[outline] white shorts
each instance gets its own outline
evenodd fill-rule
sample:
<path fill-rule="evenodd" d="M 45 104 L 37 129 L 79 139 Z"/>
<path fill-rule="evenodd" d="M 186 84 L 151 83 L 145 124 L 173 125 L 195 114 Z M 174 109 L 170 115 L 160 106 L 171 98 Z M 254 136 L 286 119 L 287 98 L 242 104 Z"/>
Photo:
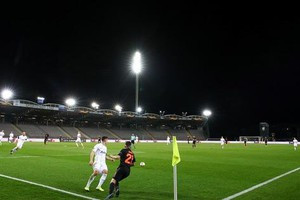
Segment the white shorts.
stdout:
<path fill-rule="evenodd" d="M 108 169 L 106 163 L 99 163 L 95 162 L 93 166 L 93 170 L 95 171 L 99 171 L 97 172 L 102 173 L 104 169 L 105 170 L 107 171 Z"/>
<path fill-rule="evenodd" d="M 294 144 L 294 147 L 297 147 L 298 145 L 299 144 Z"/>
<path fill-rule="evenodd" d="M 22 147 L 24 143 L 17 143 L 17 147 L 18 149 L 22 149 Z"/>
<path fill-rule="evenodd" d="M 1 136 L 0 139 L 0 141 L 4 138 Z"/>
<path fill-rule="evenodd" d="M 222 141 L 221 146 L 222 146 L 226 143 L 224 143 Z"/>
<path fill-rule="evenodd" d="M 77 138 L 76 143 L 81 143 L 82 142 L 80 138 Z"/>

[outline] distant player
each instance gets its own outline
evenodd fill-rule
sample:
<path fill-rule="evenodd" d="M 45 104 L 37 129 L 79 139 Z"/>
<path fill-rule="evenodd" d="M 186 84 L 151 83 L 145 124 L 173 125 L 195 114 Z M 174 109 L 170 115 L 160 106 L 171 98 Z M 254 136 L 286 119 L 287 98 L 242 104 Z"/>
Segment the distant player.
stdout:
<path fill-rule="evenodd" d="M 244 145 L 246 148 L 247 144 L 248 139 L 246 138 L 244 138 Z"/>
<path fill-rule="evenodd" d="M 44 145 L 46 145 L 49 137 L 49 134 L 45 134 L 44 141 Z"/>
<path fill-rule="evenodd" d="M 81 140 L 81 134 L 78 130 L 77 138 L 75 142 L 75 143 L 78 148 L 80 143 L 83 149 L 84 148 L 83 144 Z"/>
<path fill-rule="evenodd" d="M 187 141 L 189 145 L 190 143 L 190 136 L 187 136 Z"/>
<path fill-rule="evenodd" d="M 22 149 L 23 145 L 28 139 L 26 135 L 26 132 L 22 132 L 22 135 L 18 136 L 17 139 L 17 143 L 16 147 L 11 150 L 10 153 L 11 154 L 12 154 L 17 151 L 21 149 Z"/>
<path fill-rule="evenodd" d="M 170 136 L 167 136 L 167 144 L 168 146 L 171 142 L 170 141 Z"/>
<path fill-rule="evenodd" d="M 221 148 L 224 149 L 224 146 L 226 142 L 223 136 L 222 136 L 220 140 Z"/>
<path fill-rule="evenodd" d="M 196 146 L 197 140 L 195 136 L 193 136 L 193 139 L 192 144 L 193 142 L 192 147 L 195 148 Z"/>
<path fill-rule="evenodd" d="M 293 141 L 294 148 L 295 152 L 297 150 L 298 142 L 298 141 L 295 137 Z"/>
<path fill-rule="evenodd" d="M 133 164 L 136 162 L 134 154 L 131 150 L 131 142 L 127 141 L 125 144 L 125 148 L 121 150 L 119 154 L 116 156 L 110 156 L 115 159 L 120 159 L 120 164 L 114 176 L 111 181 L 109 189 L 109 195 L 105 198 L 106 200 L 109 199 L 113 198 L 115 192 L 116 197 L 119 197 L 120 191 L 119 182 L 126 178 L 130 175 L 130 168 L 135 165 Z"/>
<path fill-rule="evenodd" d="M 266 136 L 264 140 L 266 147 L 268 144 L 268 138 Z"/>
<path fill-rule="evenodd" d="M 135 143 L 136 137 L 133 133 L 131 136 L 131 143 L 135 149 Z"/>
<path fill-rule="evenodd" d="M 139 141 L 139 138 L 137 134 L 136 136 L 136 143 L 140 142 Z"/>
<path fill-rule="evenodd" d="M 103 136 L 100 143 L 94 146 L 94 147 L 90 154 L 90 158 L 89 165 L 92 166 L 93 166 L 93 173 L 90 177 L 85 188 L 86 191 L 90 191 L 90 186 L 93 181 L 98 174 L 102 174 L 98 185 L 96 189 L 103 192 L 102 186 L 106 179 L 107 178 L 108 170 L 106 163 L 106 160 L 114 161 L 114 159 L 108 156 L 107 155 L 107 149 L 108 137 L 104 136 Z"/>
<path fill-rule="evenodd" d="M 9 143 L 13 143 L 14 141 L 14 135 L 12 131 L 9 135 L 8 143 L 9 141 Z"/>
<path fill-rule="evenodd" d="M 2 145 L 2 140 L 5 134 L 3 129 L 0 133 L 0 145 Z"/>

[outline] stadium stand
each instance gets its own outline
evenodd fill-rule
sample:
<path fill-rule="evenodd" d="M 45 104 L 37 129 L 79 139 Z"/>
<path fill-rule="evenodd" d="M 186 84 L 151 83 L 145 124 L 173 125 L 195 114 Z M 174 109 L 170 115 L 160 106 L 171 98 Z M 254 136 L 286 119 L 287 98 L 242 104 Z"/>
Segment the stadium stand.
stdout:
<path fill-rule="evenodd" d="M 205 140 L 206 138 L 203 133 L 202 131 L 195 129 L 189 129 L 188 132 L 193 136 L 197 136 L 195 137 L 201 140 Z"/>
<path fill-rule="evenodd" d="M 77 138 L 77 135 L 79 130 L 75 127 L 60 126 L 62 127 L 59 127 L 73 138 Z M 80 136 L 84 139 L 87 139 L 88 137 L 82 132 L 84 134 L 80 134 L 83 136 Z"/>
<path fill-rule="evenodd" d="M 46 132 L 39 128 L 38 126 L 26 124 L 17 124 L 19 125 L 15 125 L 22 131 L 25 131 L 29 137 L 32 137 L 41 138 L 45 136 Z"/>
<path fill-rule="evenodd" d="M 51 126 L 39 125 L 38 128 L 39 128 L 44 131 L 44 132 L 49 134 L 50 138 L 57 138 L 61 136 L 63 137 L 67 137 L 68 139 L 69 135 L 68 135 L 64 132 L 57 126 Z"/>
<path fill-rule="evenodd" d="M 192 136 L 184 129 L 170 129 L 172 130 L 168 130 L 168 133 L 172 135 L 173 136 L 177 136 L 175 137 L 179 140 L 186 140 L 188 136 Z"/>
<path fill-rule="evenodd" d="M 9 137 L 7 136 L 11 133 L 9 132 L 13 132 L 15 135 L 15 136 L 20 134 L 22 132 L 15 127 L 14 126 L 13 124 L 7 123 L 0 123 L 0 131 L 3 130 L 5 134 L 4 138 L 5 137 Z"/>
<path fill-rule="evenodd" d="M 99 128 L 99 130 L 101 133 L 101 134 L 105 135 L 110 138 L 119 139 L 121 139 L 120 136 L 117 135 L 117 134 L 106 128 Z"/>
<path fill-rule="evenodd" d="M 167 130 L 155 129 L 150 129 L 146 130 L 149 134 L 153 136 L 156 140 L 166 140 L 166 139 L 168 135 L 171 136 L 165 131 Z"/>
<path fill-rule="evenodd" d="M 109 129 L 113 132 L 117 134 L 117 135 L 121 137 L 121 139 L 125 140 L 129 140 L 132 134 L 134 134 L 134 135 L 139 137 L 139 140 L 153 140 L 153 138 L 148 134 L 147 133 L 147 132 L 140 129 L 138 131 L 137 129 L 123 128 L 121 129 L 115 128 L 113 129 Z"/>

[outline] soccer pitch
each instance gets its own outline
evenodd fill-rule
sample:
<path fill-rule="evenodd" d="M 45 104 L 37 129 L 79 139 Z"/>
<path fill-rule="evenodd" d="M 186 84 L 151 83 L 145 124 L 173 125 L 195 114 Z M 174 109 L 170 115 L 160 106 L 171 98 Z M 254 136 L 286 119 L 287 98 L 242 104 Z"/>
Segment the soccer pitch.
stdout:
<path fill-rule="evenodd" d="M 189 144 L 178 144 L 182 160 L 178 167 L 178 199 L 187 200 L 210 199 L 222 199 L 237 193 L 292 170 L 300 167 L 300 150 L 294 151 L 292 145 L 274 145 L 250 144 L 246 147 L 241 144 L 229 144 L 223 149 L 217 144 L 198 144 L 194 150 Z M 0 148 L 0 174 L 57 188 L 66 191 L 97 199 L 104 199 L 107 195 L 108 185 L 119 163 L 107 161 L 109 172 L 108 178 L 103 186 L 105 193 L 94 190 L 98 183 L 99 177 L 93 182 L 90 192 L 84 192 L 84 187 L 92 171 L 88 164 L 90 151 L 95 144 L 91 143 L 85 143 L 85 149 L 77 148 L 74 143 L 50 143 L 45 146 L 41 143 L 25 143 L 23 149 L 13 155 L 9 155 L 9 151 L 15 144 L 4 143 Z M 173 185 L 171 160 L 172 156 L 172 145 L 153 143 L 139 143 L 134 150 L 138 164 L 132 168 L 130 176 L 120 183 L 120 200 L 169 200 L 173 199 Z M 0 199 L 84 199 L 78 197 L 11 179 L 0 177 Z M 300 170 L 299 170 L 236 198 L 237 199 L 300 199 Z M 108 154 L 117 154 L 124 145 L 120 143 L 108 143 Z M 138 165 L 142 161 L 147 165 L 143 168 Z"/>

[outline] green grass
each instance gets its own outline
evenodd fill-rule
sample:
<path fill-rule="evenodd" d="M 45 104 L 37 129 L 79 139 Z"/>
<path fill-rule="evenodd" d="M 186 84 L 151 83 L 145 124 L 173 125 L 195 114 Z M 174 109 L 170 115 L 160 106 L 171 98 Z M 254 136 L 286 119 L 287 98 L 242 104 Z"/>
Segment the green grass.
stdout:
<path fill-rule="evenodd" d="M 246 148 L 240 144 L 229 144 L 222 150 L 218 144 L 200 144 L 193 150 L 189 144 L 179 144 L 182 162 L 178 166 L 178 198 L 184 200 L 213 199 L 221 199 L 236 193 L 291 170 L 300 166 L 300 150 L 295 152 L 291 145 L 270 145 L 266 147 L 260 144 L 251 144 Z M 6 175 L 54 187 L 87 196 L 102 199 L 107 195 L 107 191 L 110 180 L 119 162 L 113 163 L 108 161 L 109 175 L 104 185 L 106 192 L 102 193 L 95 190 L 99 177 L 91 187 L 91 192 L 86 193 L 83 189 L 92 170 L 88 165 L 88 155 L 94 144 L 90 143 L 85 143 L 85 149 L 76 148 L 74 143 L 50 143 L 46 146 L 40 143 L 25 143 L 23 149 L 11 156 L 8 151 L 15 145 L 4 143 L 0 148 L 0 174 Z M 137 166 L 132 169 L 130 177 L 121 182 L 121 193 L 120 200 L 171 200 L 173 196 L 172 166 L 171 165 L 172 147 L 164 144 L 140 143 L 135 151 L 138 164 L 141 160 L 146 163 L 146 167 Z M 300 199 L 300 170 L 258 189 L 237 198 L 238 199 Z M 80 199 L 72 196 L 0 177 L 0 183 L 1 199 Z M 120 143 L 109 143 L 108 148 L 109 153 L 116 154 L 124 145 Z M 21 157 L 23 156 L 38 156 L 36 157 Z"/>

